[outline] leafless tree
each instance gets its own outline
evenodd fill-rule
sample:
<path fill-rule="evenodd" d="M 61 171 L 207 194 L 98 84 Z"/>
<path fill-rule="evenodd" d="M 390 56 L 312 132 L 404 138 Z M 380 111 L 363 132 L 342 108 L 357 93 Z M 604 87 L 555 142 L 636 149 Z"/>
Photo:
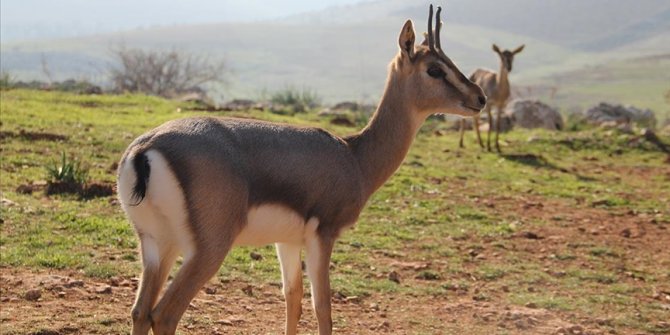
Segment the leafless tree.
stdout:
<path fill-rule="evenodd" d="M 223 83 L 226 67 L 222 61 L 214 62 L 205 57 L 177 51 L 151 50 L 121 48 L 111 51 L 119 64 L 111 68 L 111 78 L 115 89 L 119 91 L 138 92 L 167 97 L 172 97 L 187 92 L 200 89 L 201 85 L 208 83 Z"/>

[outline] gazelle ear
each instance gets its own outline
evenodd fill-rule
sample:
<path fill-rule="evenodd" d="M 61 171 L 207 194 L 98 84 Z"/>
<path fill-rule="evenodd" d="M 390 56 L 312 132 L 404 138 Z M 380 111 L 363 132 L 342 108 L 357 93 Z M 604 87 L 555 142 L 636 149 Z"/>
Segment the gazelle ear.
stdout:
<path fill-rule="evenodd" d="M 496 44 L 493 44 L 492 46 L 492 50 L 497 53 L 500 54 L 501 52 L 499 48 Z"/>
<path fill-rule="evenodd" d="M 522 45 L 520 46 L 516 49 L 511 53 L 515 54 L 519 53 L 524 49 L 525 45 Z"/>
<path fill-rule="evenodd" d="M 400 33 L 399 40 L 399 46 L 401 50 L 402 55 L 407 57 L 411 60 L 414 56 L 415 38 L 415 34 L 413 24 L 411 20 L 407 20 L 402 29 Z"/>

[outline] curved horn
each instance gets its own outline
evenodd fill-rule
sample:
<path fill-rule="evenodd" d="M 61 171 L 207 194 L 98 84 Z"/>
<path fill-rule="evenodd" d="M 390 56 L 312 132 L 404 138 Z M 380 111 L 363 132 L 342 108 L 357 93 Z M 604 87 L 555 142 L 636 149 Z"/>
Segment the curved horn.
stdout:
<path fill-rule="evenodd" d="M 441 30 L 442 23 L 440 17 L 441 11 L 442 9 L 440 5 L 439 7 L 438 5 L 436 14 L 435 41 L 435 45 L 438 50 L 441 50 L 440 29 Z"/>
<path fill-rule="evenodd" d="M 431 51 L 435 51 L 434 42 L 433 29 L 432 25 L 433 13 L 433 6 L 431 3 L 429 9 L 428 28 L 427 32 L 428 36 L 428 44 Z"/>

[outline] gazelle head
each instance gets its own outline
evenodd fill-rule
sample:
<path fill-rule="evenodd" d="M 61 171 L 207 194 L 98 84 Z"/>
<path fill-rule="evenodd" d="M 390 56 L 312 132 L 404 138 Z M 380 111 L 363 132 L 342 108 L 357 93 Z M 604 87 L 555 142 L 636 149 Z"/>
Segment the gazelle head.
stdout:
<path fill-rule="evenodd" d="M 524 49 L 525 45 L 521 45 L 512 51 L 508 50 L 501 51 L 499 47 L 494 43 L 492 46 L 493 51 L 499 55 L 501 62 L 507 70 L 508 72 L 512 72 L 512 66 L 515 55 L 519 53 Z"/>
<path fill-rule="evenodd" d="M 467 116 L 477 115 L 486 104 L 486 97 L 480 87 L 468 79 L 446 55 L 441 49 L 440 36 L 441 23 L 440 19 L 441 7 L 437 8 L 435 28 L 433 30 L 433 7 L 431 4 L 429 12 L 428 29 L 427 38 L 421 45 L 415 46 L 415 34 L 412 21 L 408 20 L 403 27 L 399 37 L 400 52 L 393 65 L 397 75 L 401 77 L 404 90 L 408 99 L 414 99 L 413 104 L 418 110 L 417 112 L 424 114 L 446 113 Z"/>

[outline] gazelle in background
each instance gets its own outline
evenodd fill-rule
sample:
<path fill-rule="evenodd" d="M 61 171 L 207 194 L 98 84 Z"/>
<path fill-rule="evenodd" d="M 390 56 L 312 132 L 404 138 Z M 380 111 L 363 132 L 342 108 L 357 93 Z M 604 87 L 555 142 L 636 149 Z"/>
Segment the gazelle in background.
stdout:
<path fill-rule="evenodd" d="M 275 243 L 282 273 L 283 291 L 286 301 L 285 334 L 295 334 L 301 313 L 302 286 L 301 249 L 306 248 L 306 272 L 311 284 L 311 295 L 320 335 L 332 334 L 329 264 L 335 241 L 344 230 L 355 223 L 367 200 L 398 169 L 423 122 L 432 113 L 449 113 L 472 117 L 485 106 L 486 99 L 481 89 L 462 74 L 440 48 L 439 29 L 432 33 L 433 9 L 431 5 L 429 20 L 429 45 L 416 46 L 413 24 L 409 19 L 399 34 L 400 51 L 390 64 L 385 90 L 378 108 L 365 128 L 353 136 L 339 137 L 317 128 L 305 128 L 243 119 L 189 118 L 168 122 L 140 136 L 127 149 L 119 165 L 118 190 L 122 206 L 140 238 L 143 272 L 132 314 L 134 334 L 174 334 L 179 320 L 198 291 L 217 271 L 231 248 L 240 245 L 263 245 Z M 178 255 L 183 255 L 183 264 L 159 300 L 159 294 Z M 437 23 L 441 13 L 438 6 Z"/>
<path fill-rule="evenodd" d="M 505 108 L 510 96 L 511 89 L 508 77 L 512 67 L 514 56 L 523 50 L 524 44 L 512 51 L 507 50 L 501 51 L 497 45 L 493 44 L 492 48 L 498 55 L 500 59 L 500 69 L 497 73 L 491 70 L 481 68 L 474 71 L 470 76 L 470 80 L 478 84 L 484 91 L 487 97 L 487 103 L 485 109 L 488 118 L 489 124 L 487 135 L 487 150 L 491 152 L 490 137 L 493 126 L 493 120 L 491 110 L 494 106 L 497 110 L 496 114 L 495 135 L 495 148 L 500 153 L 499 140 L 500 125 L 501 115 Z M 475 129 L 479 145 L 483 148 L 484 146 L 481 139 L 479 128 L 479 116 L 473 117 L 473 128 Z M 465 126 L 465 119 L 460 119 L 460 137 L 459 146 L 464 147 L 463 141 Z"/>

